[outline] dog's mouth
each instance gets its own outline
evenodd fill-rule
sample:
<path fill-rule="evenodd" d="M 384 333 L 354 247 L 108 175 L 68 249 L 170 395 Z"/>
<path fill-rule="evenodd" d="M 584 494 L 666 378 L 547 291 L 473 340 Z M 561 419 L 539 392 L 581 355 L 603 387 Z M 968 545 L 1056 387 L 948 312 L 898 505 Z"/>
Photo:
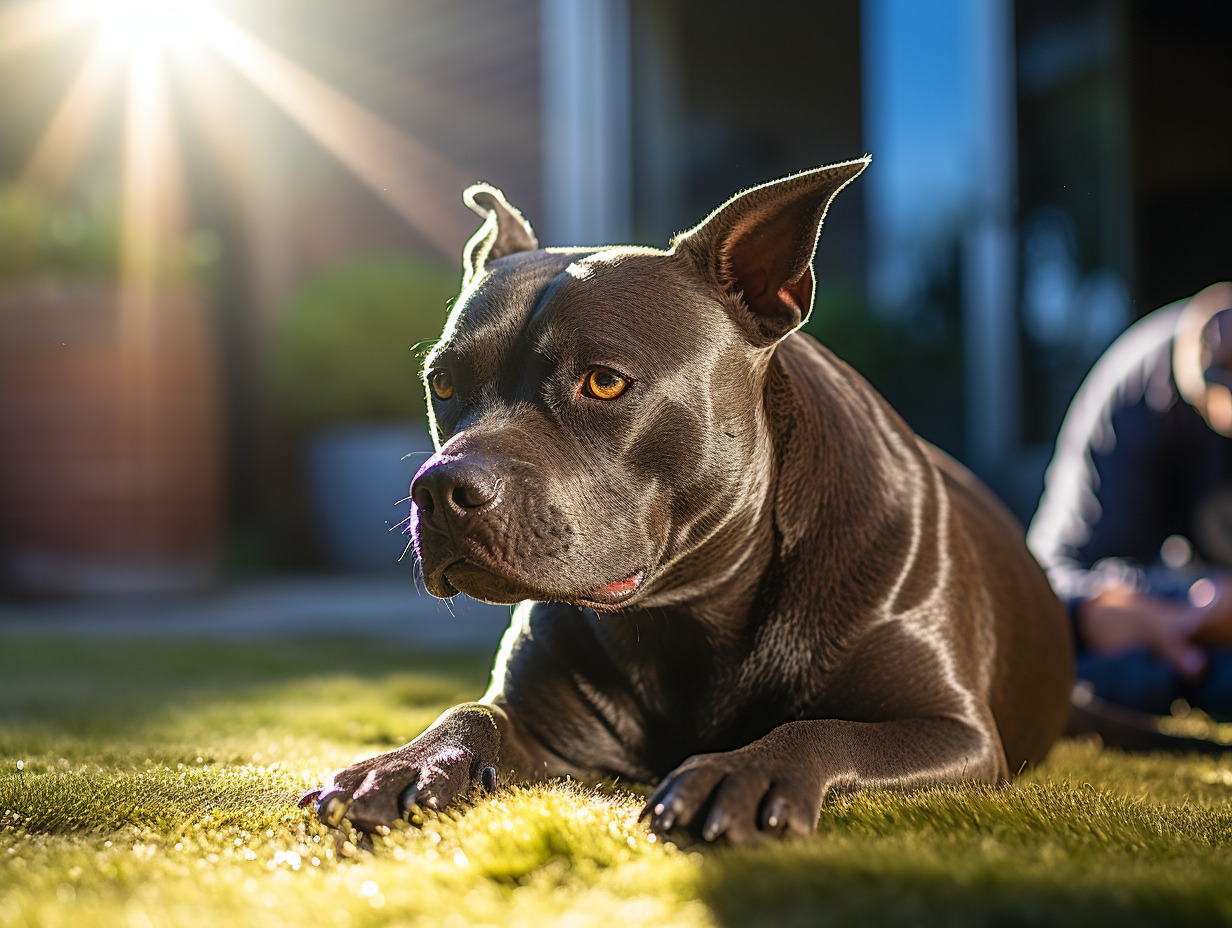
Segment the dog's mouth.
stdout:
<path fill-rule="evenodd" d="M 643 583 L 645 576 L 645 569 L 639 569 L 627 577 L 610 583 L 588 595 L 572 600 L 578 604 L 601 610 L 608 610 L 624 604 L 634 596 Z"/>
<path fill-rule="evenodd" d="M 455 560 L 425 579 L 430 592 L 445 599 L 461 591 L 473 598 L 496 604 L 511 604 L 527 600 L 561 602 L 592 608 L 599 611 L 614 611 L 628 604 L 643 586 L 646 575 L 646 569 L 639 569 L 627 576 L 591 591 L 579 593 L 533 583 L 493 564 L 476 563 L 475 559 L 463 557 Z"/>
<path fill-rule="evenodd" d="M 446 586 L 446 597 L 462 592 L 473 598 L 495 604 L 510 604 L 519 602 L 529 597 L 529 587 L 503 573 L 460 558 L 438 573 L 438 582 Z M 429 581 L 428 588 L 435 595 L 442 596 L 433 583 Z"/>

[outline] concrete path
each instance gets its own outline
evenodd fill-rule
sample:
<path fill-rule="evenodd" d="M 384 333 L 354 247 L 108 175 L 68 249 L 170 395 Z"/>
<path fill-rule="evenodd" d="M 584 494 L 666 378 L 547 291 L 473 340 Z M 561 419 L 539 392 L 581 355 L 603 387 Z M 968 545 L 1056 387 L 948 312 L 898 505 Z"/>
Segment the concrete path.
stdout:
<path fill-rule="evenodd" d="M 207 594 L 134 597 L 115 596 L 52 600 L 0 600 L 0 636 L 40 634 L 245 639 L 356 637 L 384 640 L 399 646 L 435 650 L 494 649 L 509 619 L 510 607 L 482 604 L 461 595 L 446 603 L 416 590 L 410 577 L 303 575 L 234 582 Z"/>

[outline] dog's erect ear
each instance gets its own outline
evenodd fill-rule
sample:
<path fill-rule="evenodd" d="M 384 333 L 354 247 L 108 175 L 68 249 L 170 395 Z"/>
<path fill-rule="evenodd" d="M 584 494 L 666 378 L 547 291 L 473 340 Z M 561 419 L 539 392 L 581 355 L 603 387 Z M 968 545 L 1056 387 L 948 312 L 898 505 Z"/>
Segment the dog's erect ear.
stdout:
<path fill-rule="evenodd" d="M 510 204 L 499 189 L 484 183 L 469 186 L 462 195 L 467 206 L 484 218 L 484 222 L 467 243 L 463 253 L 464 285 L 483 269 L 485 262 L 514 253 L 538 248 L 538 241 L 530 225 L 518 210 Z"/>
<path fill-rule="evenodd" d="M 739 297 L 742 320 L 757 339 L 773 343 L 801 325 L 808 317 L 813 302 L 814 278 L 811 263 L 826 213 L 833 197 L 870 163 L 871 155 L 859 159 L 818 168 L 755 187 L 733 197 L 694 228 L 677 236 L 672 242 L 675 250 L 688 256 L 711 281 L 730 297 Z"/>

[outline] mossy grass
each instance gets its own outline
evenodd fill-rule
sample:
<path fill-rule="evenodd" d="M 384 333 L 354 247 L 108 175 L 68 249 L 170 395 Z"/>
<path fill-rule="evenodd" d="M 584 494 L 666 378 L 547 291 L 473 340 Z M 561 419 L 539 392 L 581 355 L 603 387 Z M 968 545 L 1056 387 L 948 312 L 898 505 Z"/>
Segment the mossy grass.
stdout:
<path fill-rule="evenodd" d="M 621 783 L 595 789 L 568 782 L 497 791 L 357 849 L 353 836 L 330 832 L 295 805 L 299 794 L 340 764 L 400 743 L 454 702 L 472 697 L 484 687 L 488 655 L 414 655 L 363 642 L 223 643 L 0 637 L 0 926 L 324 925 L 652 925 L 656 926 L 1232 924 L 1232 757 L 1127 756 L 1089 742 L 1062 741 L 1044 765 L 1003 790 L 971 787 L 841 797 L 824 811 L 817 836 L 809 841 L 748 849 L 684 847 L 652 841 L 636 817 L 643 797 Z"/>

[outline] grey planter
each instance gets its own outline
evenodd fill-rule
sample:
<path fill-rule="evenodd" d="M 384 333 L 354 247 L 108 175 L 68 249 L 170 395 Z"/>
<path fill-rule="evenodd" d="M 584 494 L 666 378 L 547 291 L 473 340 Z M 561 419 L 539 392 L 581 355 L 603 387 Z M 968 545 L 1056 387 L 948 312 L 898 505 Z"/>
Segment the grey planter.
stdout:
<path fill-rule="evenodd" d="M 434 448 L 422 423 L 351 424 L 320 430 L 311 437 L 307 446 L 307 480 L 321 549 L 330 565 L 348 570 L 410 570 L 411 554 L 398 564 L 409 540 L 401 523 L 409 513 L 409 485 L 412 477 Z"/>

